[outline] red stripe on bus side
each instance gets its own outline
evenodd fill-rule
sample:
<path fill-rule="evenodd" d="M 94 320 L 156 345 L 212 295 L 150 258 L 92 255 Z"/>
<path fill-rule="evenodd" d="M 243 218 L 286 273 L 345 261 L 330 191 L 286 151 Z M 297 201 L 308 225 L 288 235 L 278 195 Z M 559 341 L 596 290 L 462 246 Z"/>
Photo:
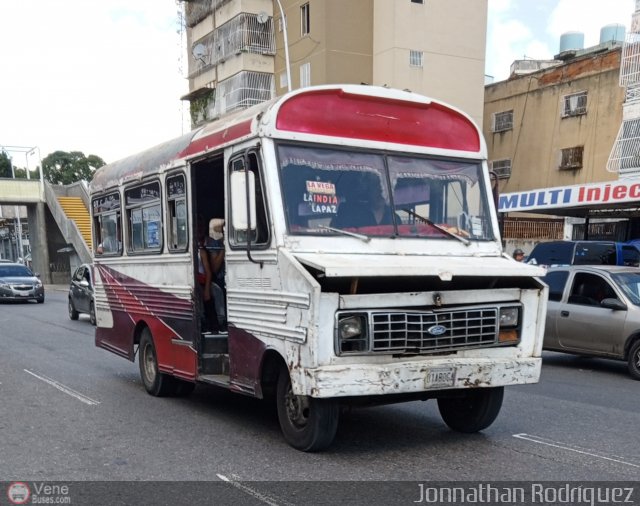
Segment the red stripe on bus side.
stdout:
<path fill-rule="evenodd" d="M 247 120 L 224 129 L 207 135 L 191 142 L 183 151 L 178 154 L 178 158 L 185 157 L 210 150 L 214 149 L 251 133 L 252 118 Z"/>

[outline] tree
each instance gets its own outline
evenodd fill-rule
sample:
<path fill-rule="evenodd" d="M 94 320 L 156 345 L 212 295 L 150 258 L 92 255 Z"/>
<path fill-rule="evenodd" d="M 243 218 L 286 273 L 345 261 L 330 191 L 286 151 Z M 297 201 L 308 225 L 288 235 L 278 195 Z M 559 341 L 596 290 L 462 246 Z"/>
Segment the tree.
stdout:
<path fill-rule="evenodd" d="M 77 151 L 68 152 L 62 151 L 56 151 L 46 156 L 42 161 L 43 173 L 45 179 L 52 184 L 60 184 L 64 185 L 69 184 L 83 180 L 87 181 L 91 181 L 94 171 L 106 163 L 101 158 L 95 155 L 84 156 L 84 153 Z"/>
<path fill-rule="evenodd" d="M 12 178 L 11 161 L 8 155 L 3 150 L 0 154 L 0 177 L 5 178 Z"/>

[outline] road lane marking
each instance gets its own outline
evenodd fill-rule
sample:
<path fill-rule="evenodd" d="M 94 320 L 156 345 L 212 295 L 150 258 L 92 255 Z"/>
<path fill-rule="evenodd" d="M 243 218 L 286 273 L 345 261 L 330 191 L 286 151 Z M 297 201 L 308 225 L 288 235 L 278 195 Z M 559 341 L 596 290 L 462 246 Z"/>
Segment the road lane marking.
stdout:
<path fill-rule="evenodd" d="M 90 405 L 96 405 L 100 404 L 100 402 L 90 398 L 52 379 L 42 375 L 39 375 L 31 371 L 24 369 L 24 371 L 38 379 L 79 400 L 84 403 Z"/>
<path fill-rule="evenodd" d="M 606 460 L 633 467 L 640 468 L 640 465 L 629 462 L 621 459 L 599 454 L 592 451 L 583 450 L 571 447 L 566 444 L 538 436 L 530 435 L 523 433 L 518 434 L 514 434 L 513 437 L 535 443 L 574 452 L 580 454 Z"/>
<path fill-rule="evenodd" d="M 249 495 L 262 502 L 271 506 L 278 506 L 282 505 L 287 506 L 293 506 L 292 504 L 285 501 L 276 502 L 277 500 L 270 496 L 260 492 L 239 482 L 234 479 L 231 479 L 221 474 L 217 474 L 215 475 L 223 481 L 228 483 L 239 490 Z"/>

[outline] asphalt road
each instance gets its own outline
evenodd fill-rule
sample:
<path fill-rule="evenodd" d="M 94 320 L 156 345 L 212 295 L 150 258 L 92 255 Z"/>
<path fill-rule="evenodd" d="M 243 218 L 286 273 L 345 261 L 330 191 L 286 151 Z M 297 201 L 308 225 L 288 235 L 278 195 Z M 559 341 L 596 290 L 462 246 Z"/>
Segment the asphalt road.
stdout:
<path fill-rule="evenodd" d="M 625 363 L 545 353 L 541 383 L 507 388 L 501 414 L 492 426 L 480 434 L 464 435 L 449 431 L 441 420 L 434 401 L 349 410 L 343 413 L 334 445 L 326 452 L 306 455 L 289 447 L 281 436 L 274 407 L 264 402 L 206 386 L 198 386 L 191 398 L 153 398 L 144 392 L 136 365 L 94 346 L 93 329 L 85 315 L 72 322 L 67 316 L 66 293 L 49 290 L 45 304 L 0 304 L 0 480 L 127 481 L 210 481 L 228 484 L 218 492 L 219 504 L 322 504 L 318 497 L 309 501 L 312 485 L 299 482 L 353 482 L 494 481 L 636 481 L 640 480 L 640 383 L 629 378 Z M 387 504 L 399 504 L 397 492 L 389 485 L 379 492 L 373 484 L 365 490 Z M 264 491 L 270 481 L 299 483 L 290 490 Z M 334 484 L 330 490 L 349 495 L 349 488 L 358 484 Z M 169 496 L 159 488 L 154 492 L 157 505 Z M 363 491 L 354 489 L 353 494 L 362 496 Z"/>

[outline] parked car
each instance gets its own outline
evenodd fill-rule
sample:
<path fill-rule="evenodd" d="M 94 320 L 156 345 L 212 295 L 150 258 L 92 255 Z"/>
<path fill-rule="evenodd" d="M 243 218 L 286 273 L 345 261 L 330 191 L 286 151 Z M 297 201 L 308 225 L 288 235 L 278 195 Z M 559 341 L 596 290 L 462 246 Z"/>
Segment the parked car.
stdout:
<path fill-rule="evenodd" d="M 640 263 L 640 243 L 623 243 L 611 241 L 550 241 L 539 243 L 535 246 L 528 257 L 526 262 L 547 267 L 569 265 L 623 265 L 639 267 Z"/>
<path fill-rule="evenodd" d="M 68 300 L 68 306 L 69 316 L 71 320 L 78 320 L 80 313 L 88 314 L 92 325 L 96 325 L 96 320 L 94 298 L 92 275 L 92 265 L 88 264 L 83 264 L 76 269 L 71 279 Z"/>
<path fill-rule="evenodd" d="M 44 303 L 45 297 L 45 292 L 44 287 L 37 274 L 34 274 L 29 268 L 22 264 L 7 262 L 2 262 L 0 265 L 0 300 L 5 301 L 25 301 L 34 300 L 38 303 Z"/>
<path fill-rule="evenodd" d="M 640 269 L 626 266 L 569 266 L 549 269 L 543 280 L 549 287 L 549 295 L 543 349 L 583 355 L 610 358 L 627 361 L 630 375 L 636 380 L 640 380 Z"/>

